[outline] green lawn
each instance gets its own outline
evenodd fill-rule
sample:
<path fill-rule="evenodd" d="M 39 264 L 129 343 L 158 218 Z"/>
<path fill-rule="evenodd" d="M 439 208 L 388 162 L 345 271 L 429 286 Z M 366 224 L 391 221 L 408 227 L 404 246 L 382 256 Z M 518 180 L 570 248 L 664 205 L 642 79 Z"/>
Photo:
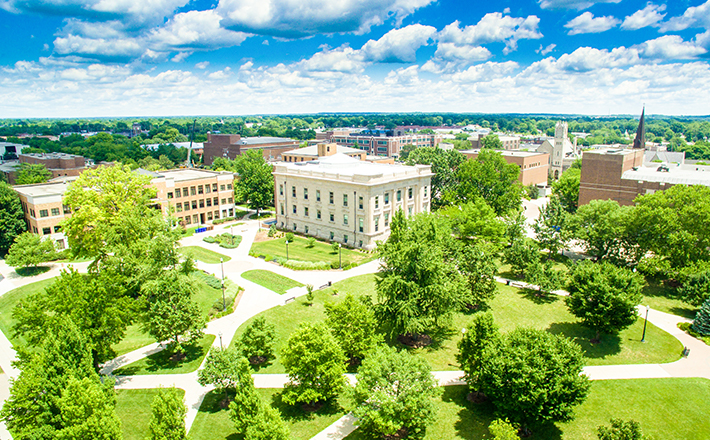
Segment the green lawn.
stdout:
<path fill-rule="evenodd" d="M 288 258 L 292 260 L 315 262 L 339 263 L 339 257 L 338 252 L 333 252 L 330 244 L 320 241 L 316 241 L 313 248 L 307 248 L 308 243 L 308 239 L 295 235 L 293 243 L 289 243 L 288 248 Z M 285 238 L 278 238 L 260 242 L 256 242 L 252 245 L 250 253 L 257 255 L 269 255 L 273 257 L 279 257 L 286 258 L 286 251 Z M 376 258 L 373 253 L 367 253 L 343 247 L 341 249 L 343 266 L 353 263 L 361 264 Z"/>
<path fill-rule="evenodd" d="M 603 335 L 601 344 L 592 344 L 588 341 L 594 336 L 594 332 L 581 326 L 567 310 L 563 298 L 554 296 L 544 300 L 537 298 L 529 292 L 499 284 L 500 293 L 490 303 L 491 310 L 502 331 L 507 332 L 518 326 L 533 327 L 564 335 L 578 342 L 584 351 L 587 365 L 633 364 L 671 362 L 680 358 L 682 344 L 672 336 L 649 323 L 645 343 L 640 342 L 643 324 L 642 318 L 617 336 Z M 339 301 L 347 292 L 356 295 L 374 295 L 375 285 L 375 275 L 363 275 L 336 283 L 333 287 L 339 289 L 339 296 L 332 296 L 332 288 L 314 292 L 314 305 L 309 307 L 305 305 L 305 298 L 301 297 L 287 305 L 267 310 L 260 315 L 277 325 L 277 338 L 275 342 L 276 359 L 269 365 L 261 369 L 260 373 L 285 373 L 278 356 L 282 345 L 302 321 L 316 322 L 325 319 L 324 306 L 325 301 Z M 411 351 L 425 358 L 435 371 L 460 369 L 455 360 L 457 344 L 461 336 L 460 330 L 470 321 L 472 314 L 455 314 L 450 330 L 437 338 L 432 346 Z M 237 329 L 236 340 L 250 321 Z M 404 348 L 400 344 L 395 343 L 397 347 Z"/>
<path fill-rule="evenodd" d="M 176 374 L 189 373 L 195 371 L 199 367 L 207 353 L 215 338 L 215 335 L 205 335 L 198 343 L 191 347 L 187 347 L 185 351 L 186 357 L 180 361 L 175 361 L 170 358 L 171 354 L 164 350 L 127 365 L 113 372 L 114 375 L 141 375 L 164 374 Z"/>
<path fill-rule="evenodd" d="M 697 307 L 691 305 L 676 296 L 675 290 L 662 284 L 656 280 L 648 278 L 642 291 L 644 297 L 641 304 L 648 305 L 653 309 L 691 319 L 694 319 L 697 309 Z"/>
<path fill-rule="evenodd" d="M 307 440 L 340 418 L 347 412 L 342 406 L 349 407 L 350 403 L 346 397 L 341 397 L 337 400 L 312 413 L 306 413 L 299 408 L 286 405 L 280 399 L 280 389 L 257 389 L 262 401 L 270 403 L 274 408 L 278 409 L 291 432 L 292 438 L 296 440 Z M 192 440 L 204 440 L 227 439 L 231 440 L 241 438 L 235 433 L 232 422 L 229 418 L 229 409 L 220 407 L 221 395 L 211 391 L 205 398 L 190 431 L 189 435 Z"/>
<path fill-rule="evenodd" d="M 244 223 L 242 222 L 238 222 L 236 223 L 228 224 L 222 229 L 230 229 L 230 228 L 242 225 L 244 225 Z"/>
<path fill-rule="evenodd" d="M 45 288 L 53 284 L 56 279 L 56 277 L 21 286 L 8 292 L 0 297 L 0 329 L 7 338 L 14 344 L 18 342 L 24 342 L 22 338 L 18 339 L 12 337 L 12 328 L 16 322 L 12 317 L 12 313 L 18 302 L 30 295 L 44 291 Z"/>
<path fill-rule="evenodd" d="M 151 416 L 151 405 L 154 398 L 158 393 L 158 389 L 144 389 L 142 390 L 117 390 L 116 412 L 121 420 L 123 427 L 123 436 L 124 440 L 144 440 L 148 435 L 148 428 Z M 179 396 L 184 397 L 184 390 L 178 389 Z"/>
<path fill-rule="evenodd" d="M 198 261 L 208 264 L 220 264 L 220 257 L 226 262 L 231 260 L 231 257 L 227 256 L 199 246 L 183 246 L 180 250 L 184 255 L 189 256 Z"/>
<path fill-rule="evenodd" d="M 710 410 L 710 381 L 706 379 L 682 379 L 611 380 L 593 382 L 591 392 L 586 401 L 575 410 L 575 420 L 534 429 L 530 440 L 597 440 L 596 430 L 599 425 L 609 425 L 609 419 L 613 417 L 625 420 L 633 419 L 640 422 L 643 432 L 657 439 L 679 439 L 689 440 L 710 438 L 710 426 L 707 422 L 707 415 Z M 494 417 L 492 404 L 474 404 L 466 400 L 467 388 L 463 386 L 444 387 L 442 395 L 436 400 L 437 418 L 427 430 L 425 440 L 469 439 L 474 440 L 492 438 L 487 428 Z M 359 440 L 367 438 L 357 430 L 346 438 L 350 440 Z"/>
<path fill-rule="evenodd" d="M 120 356 L 155 342 L 155 339 L 142 331 L 140 324 L 136 323 L 127 327 L 125 336 L 118 344 L 114 344 L 112 347 L 119 357 Z"/>
<path fill-rule="evenodd" d="M 300 287 L 304 285 L 291 279 L 266 270 L 256 269 L 242 273 L 241 277 L 255 283 L 275 292 L 282 295 L 286 293 L 286 291 L 294 287 Z"/>

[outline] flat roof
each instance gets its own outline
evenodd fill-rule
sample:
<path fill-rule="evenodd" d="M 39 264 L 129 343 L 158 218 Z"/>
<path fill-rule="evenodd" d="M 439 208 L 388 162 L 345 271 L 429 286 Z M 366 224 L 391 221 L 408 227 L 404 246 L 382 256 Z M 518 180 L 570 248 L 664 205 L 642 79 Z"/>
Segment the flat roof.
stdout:
<path fill-rule="evenodd" d="M 31 197 L 37 197 L 59 195 L 63 195 L 69 187 L 69 181 L 65 181 L 61 182 L 47 183 L 12 186 L 18 193 Z"/>
<path fill-rule="evenodd" d="M 433 175 L 429 165 L 419 165 L 411 166 L 399 164 L 395 164 L 373 163 L 356 159 L 341 153 L 337 154 L 313 161 L 301 162 L 283 162 L 278 164 L 277 167 L 284 167 L 289 171 L 293 171 L 297 173 L 301 171 L 317 172 L 329 174 L 336 174 L 340 176 L 395 177 L 402 177 L 418 175 Z M 424 169 L 424 173 L 420 172 Z"/>
<path fill-rule="evenodd" d="M 168 178 L 171 178 L 175 181 L 184 181 L 200 179 L 211 178 L 224 174 L 234 174 L 227 172 L 221 172 L 190 168 L 184 169 L 176 169 L 156 172 L 155 174 Z"/>
<path fill-rule="evenodd" d="M 509 150 L 490 150 L 495 151 L 500 153 L 504 156 L 513 157 L 529 157 L 541 155 L 549 153 L 533 151 Z M 479 154 L 482 149 L 472 149 L 470 150 L 459 150 L 463 154 Z"/>
<path fill-rule="evenodd" d="M 242 137 L 239 142 L 246 145 L 253 145 L 274 143 L 297 142 L 297 140 L 289 138 L 275 137 Z"/>
<path fill-rule="evenodd" d="M 303 156 L 309 156 L 318 157 L 318 145 L 307 146 L 309 147 L 300 148 L 296 149 L 282 153 L 283 154 L 287 154 Z M 336 145 L 336 153 L 363 153 L 365 150 L 334 144 L 329 145 Z"/>
<path fill-rule="evenodd" d="M 51 153 L 19 153 L 19 155 L 45 159 L 69 158 L 74 158 L 83 157 L 83 156 L 66 153 L 58 152 Z"/>
<path fill-rule="evenodd" d="M 651 182 L 660 182 L 673 184 L 710 186 L 710 166 L 694 165 L 654 164 L 653 165 L 640 167 L 627 171 L 622 174 L 622 179 Z M 658 171 L 662 168 L 669 171 Z"/>

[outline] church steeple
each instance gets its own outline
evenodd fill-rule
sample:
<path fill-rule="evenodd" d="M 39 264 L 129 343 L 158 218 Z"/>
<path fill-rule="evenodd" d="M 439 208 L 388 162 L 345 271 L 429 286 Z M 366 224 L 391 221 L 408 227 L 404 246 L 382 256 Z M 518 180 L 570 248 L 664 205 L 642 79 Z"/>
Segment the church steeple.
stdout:
<path fill-rule="evenodd" d="M 633 147 L 635 149 L 645 149 L 646 144 L 645 133 L 645 123 L 644 119 L 645 113 L 645 107 L 644 105 L 637 130 L 636 136 L 634 140 Z"/>

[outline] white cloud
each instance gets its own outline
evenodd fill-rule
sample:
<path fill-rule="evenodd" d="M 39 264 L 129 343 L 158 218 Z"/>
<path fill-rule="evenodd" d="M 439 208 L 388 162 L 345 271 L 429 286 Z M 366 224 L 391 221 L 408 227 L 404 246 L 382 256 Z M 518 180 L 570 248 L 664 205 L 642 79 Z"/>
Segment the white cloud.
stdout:
<path fill-rule="evenodd" d="M 539 49 L 536 50 L 536 53 L 538 53 L 544 56 L 550 53 L 556 48 L 556 44 L 553 43 L 545 47 L 542 46 L 544 45 L 540 45 Z"/>
<path fill-rule="evenodd" d="M 622 0 L 539 0 L 540 7 L 544 9 L 574 9 L 581 10 L 586 9 L 598 3 L 620 3 Z"/>
<path fill-rule="evenodd" d="M 200 62 L 196 64 L 195 65 L 196 68 L 199 69 L 203 70 L 207 68 L 210 64 L 210 62 L 208 61 L 203 61 L 205 62 Z"/>
<path fill-rule="evenodd" d="M 222 25 L 229 29 L 263 35 L 270 35 L 288 38 L 299 38 L 324 33 L 366 33 L 372 26 L 379 25 L 393 17 L 399 24 L 403 18 L 415 11 L 430 4 L 433 0 L 249 0 L 220 0 L 217 11 L 223 18 Z"/>
<path fill-rule="evenodd" d="M 424 26 L 420 24 L 413 24 L 400 29 L 395 29 L 388 32 L 377 40 L 369 40 L 360 50 L 363 56 L 366 61 L 381 62 L 416 62 L 416 52 L 421 46 L 425 45 L 437 31 L 433 26 Z"/>
<path fill-rule="evenodd" d="M 698 6 L 688 8 L 682 16 L 673 17 L 666 22 L 662 23 L 660 29 L 662 32 L 683 30 L 689 28 L 699 27 L 710 28 L 710 0 Z"/>
<path fill-rule="evenodd" d="M 361 53 L 347 46 L 342 46 L 332 50 L 325 48 L 311 57 L 296 64 L 297 68 L 307 71 L 326 72 L 326 71 L 345 72 L 359 72 L 363 71 L 366 64 Z"/>
<path fill-rule="evenodd" d="M 470 67 L 463 71 L 455 73 L 451 77 L 452 81 L 457 82 L 473 82 L 490 81 L 509 75 L 518 69 L 519 65 L 515 62 L 510 61 L 501 63 L 488 62 Z"/>
<path fill-rule="evenodd" d="M 665 10 L 666 6 L 665 4 L 657 5 L 649 3 L 646 7 L 625 18 L 621 26 L 622 29 L 627 30 L 635 30 L 650 26 L 658 27 L 660 21 L 667 15 L 660 13 Z"/>
<path fill-rule="evenodd" d="M 223 80 L 230 76 L 231 76 L 231 71 L 230 67 L 227 67 L 222 70 L 211 73 L 208 76 L 209 79 L 214 80 Z"/>
<path fill-rule="evenodd" d="M 612 16 L 595 17 L 592 13 L 587 11 L 565 24 L 564 27 L 570 29 L 567 34 L 572 35 L 604 32 L 618 25 L 621 21 Z"/>
<path fill-rule="evenodd" d="M 667 35 L 643 43 L 639 46 L 644 57 L 646 58 L 662 60 L 669 59 L 677 60 L 686 59 L 693 59 L 700 55 L 707 53 L 707 50 L 699 46 L 696 42 L 684 41 L 679 35 Z"/>
<path fill-rule="evenodd" d="M 86 38 L 76 35 L 69 35 L 65 37 L 59 37 L 54 40 L 54 48 L 55 52 L 61 55 L 74 55 L 85 56 L 91 58 L 99 58 L 115 60 L 123 59 L 126 60 L 137 58 L 144 54 L 145 50 L 138 40 L 129 38 L 122 39 Z"/>
<path fill-rule="evenodd" d="M 524 39 L 539 39 L 543 37 L 538 28 L 540 20 L 537 16 L 532 15 L 525 18 L 506 16 L 500 13 L 488 13 L 475 25 L 466 26 L 461 30 L 458 20 L 449 24 L 439 33 L 438 37 L 440 42 L 450 42 L 459 45 L 478 45 L 495 42 L 505 42 L 507 51 L 517 50 L 517 41 Z"/>
<path fill-rule="evenodd" d="M 181 62 L 185 60 L 188 56 L 192 54 L 192 52 L 188 51 L 182 51 L 184 52 L 179 52 L 174 56 L 171 59 L 172 62 Z"/>
<path fill-rule="evenodd" d="M 439 43 L 435 54 L 435 58 L 446 61 L 459 61 L 465 63 L 469 63 L 486 60 L 492 57 L 491 52 L 486 48 L 482 46 L 458 46 L 453 43 Z"/>

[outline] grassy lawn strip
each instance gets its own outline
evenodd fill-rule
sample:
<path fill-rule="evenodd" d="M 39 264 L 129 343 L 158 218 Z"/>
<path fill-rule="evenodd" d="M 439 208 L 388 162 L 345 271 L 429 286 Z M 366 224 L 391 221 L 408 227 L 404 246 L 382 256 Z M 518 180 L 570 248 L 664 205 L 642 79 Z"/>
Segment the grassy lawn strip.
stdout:
<path fill-rule="evenodd" d="M 300 287 L 304 285 L 291 279 L 266 270 L 256 269 L 245 272 L 241 275 L 243 278 L 282 295 L 286 293 L 286 291 L 294 287 Z"/>
<path fill-rule="evenodd" d="M 670 334 L 649 323 L 646 334 L 646 343 L 640 343 L 644 319 L 639 319 L 628 329 L 616 336 L 603 334 L 601 344 L 592 344 L 588 341 L 594 336 L 594 332 L 580 325 L 577 319 L 567 311 L 563 298 L 555 296 L 541 299 L 526 291 L 499 284 L 499 293 L 489 304 L 495 319 L 503 332 L 509 332 L 517 326 L 532 327 L 563 335 L 575 341 L 583 348 L 586 365 L 609 365 L 671 362 L 680 358 L 682 344 Z M 375 275 L 363 275 L 335 283 L 333 287 L 339 290 L 339 296 L 332 296 L 332 288 L 314 292 L 314 303 L 312 307 L 305 306 L 305 298 L 301 297 L 286 305 L 268 310 L 261 314 L 269 322 L 277 324 L 277 339 L 275 343 L 276 359 L 269 365 L 261 369 L 259 373 L 285 373 L 278 356 L 282 345 L 301 322 L 317 322 L 325 319 L 324 306 L 325 301 L 338 302 L 347 292 L 356 296 L 375 295 Z M 440 335 L 435 335 L 435 343 L 431 346 L 419 349 L 411 349 L 412 353 L 425 357 L 434 371 L 459 370 L 456 362 L 457 344 L 461 337 L 460 330 L 472 319 L 473 313 L 456 313 L 450 330 Z M 237 330 L 236 341 L 250 321 L 246 322 Z M 392 345 L 404 349 L 401 344 L 389 341 Z"/>
<path fill-rule="evenodd" d="M 199 246 L 183 246 L 180 250 L 184 255 L 189 256 L 198 261 L 208 264 L 220 264 L 220 258 L 223 258 L 225 262 L 231 260 L 231 257 L 218 253 L 208 249 L 203 248 Z"/>
<path fill-rule="evenodd" d="M 185 348 L 186 357 L 182 360 L 177 362 L 170 359 L 171 354 L 164 350 L 127 365 L 115 371 L 113 375 L 142 375 L 165 374 L 180 374 L 193 372 L 197 369 L 208 352 L 210 347 L 215 339 L 215 335 L 205 335 L 202 339 L 192 346 Z"/>
<path fill-rule="evenodd" d="M 124 440 L 144 440 L 148 435 L 148 428 L 151 416 L 151 405 L 154 398 L 158 393 L 158 389 L 144 389 L 140 390 L 117 390 L 117 395 L 116 412 L 122 423 Z M 178 388 L 178 393 L 182 398 L 184 395 L 184 391 Z"/>
<path fill-rule="evenodd" d="M 7 338 L 14 344 L 26 342 L 21 338 L 18 339 L 13 337 L 12 327 L 17 323 L 12 317 L 12 313 L 16 305 L 23 299 L 30 295 L 44 291 L 45 288 L 53 284 L 56 279 L 56 277 L 21 286 L 8 292 L 0 297 L 0 329 Z"/>
<path fill-rule="evenodd" d="M 293 243 L 289 243 L 288 259 L 293 260 L 312 262 L 318 262 L 339 263 L 339 257 L 338 252 L 333 252 L 330 244 L 320 241 L 316 241 L 313 248 L 307 248 L 308 243 L 308 239 L 295 235 Z M 270 255 L 273 257 L 279 257 L 286 258 L 286 251 L 285 238 L 272 239 L 267 241 L 257 242 L 253 244 L 250 253 L 257 255 Z M 370 254 L 343 247 L 341 249 L 343 266 L 353 263 L 361 264 L 375 258 L 375 254 Z"/>
<path fill-rule="evenodd" d="M 308 440 L 344 415 L 347 411 L 342 406 L 350 408 L 351 404 L 344 396 L 324 406 L 315 412 L 306 413 L 298 407 L 292 407 L 284 404 L 280 399 L 280 389 L 257 389 L 263 402 L 269 403 L 280 412 L 282 417 L 291 431 L 292 438 L 299 440 Z M 189 434 L 192 440 L 234 439 L 239 438 L 234 430 L 233 424 L 229 417 L 229 408 L 220 408 L 221 395 L 211 391 L 205 398 L 200 408 Z"/>

